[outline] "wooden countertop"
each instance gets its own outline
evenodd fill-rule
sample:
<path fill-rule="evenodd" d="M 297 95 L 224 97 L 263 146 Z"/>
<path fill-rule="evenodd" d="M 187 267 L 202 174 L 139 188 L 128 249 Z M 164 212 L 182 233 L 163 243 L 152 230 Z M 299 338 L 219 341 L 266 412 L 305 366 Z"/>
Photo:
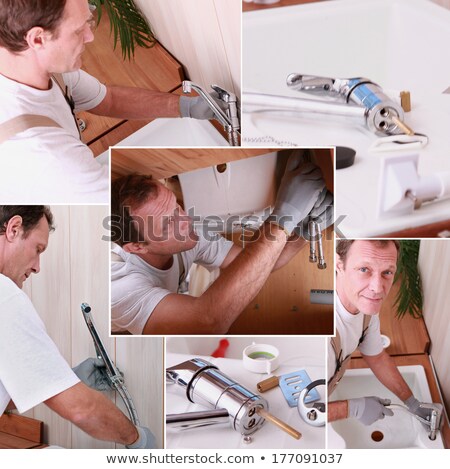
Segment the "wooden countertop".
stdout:
<path fill-rule="evenodd" d="M 0 449 L 25 449 L 42 447 L 43 429 L 43 422 L 38 420 L 14 414 L 4 414 L 0 416 Z"/>

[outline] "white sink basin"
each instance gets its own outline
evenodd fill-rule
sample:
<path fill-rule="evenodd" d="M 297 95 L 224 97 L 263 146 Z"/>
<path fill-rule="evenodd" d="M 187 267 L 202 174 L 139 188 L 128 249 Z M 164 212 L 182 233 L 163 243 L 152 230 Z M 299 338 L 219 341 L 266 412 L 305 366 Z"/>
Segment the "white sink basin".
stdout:
<path fill-rule="evenodd" d="M 436 440 L 432 441 L 428 438 L 428 434 L 423 425 L 406 411 L 393 407 L 394 415 L 380 420 L 369 426 L 365 426 L 357 420 L 352 418 L 334 422 L 328 426 L 328 446 L 332 448 L 340 447 L 337 443 L 341 437 L 344 441 L 345 447 L 350 448 L 385 449 L 390 448 L 424 448 L 444 449 L 441 433 L 437 434 Z M 331 401 L 366 396 L 375 396 L 391 399 L 391 403 L 403 404 L 396 396 L 389 391 L 380 383 L 369 369 L 352 369 L 347 371 L 331 397 Z M 423 366 L 400 366 L 399 370 L 417 398 L 424 402 L 432 402 L 430 393 Z"/>
<path fill-rule="evenodd" d="M 194 119 L 168 118 L 160 118 L 151 122 L 117 144 L 117 146 L 164 146 L 168 147 L 177 146 L 187 147 L 196 146 L 202 147 L 215 146 L 228 146 L 228 143 L 209 121 L 203 121 Z"/>
<path fill-rule="evenodd" d="M 266 93 L 296 97 L 312 97 L 286 88 L 286 77 L 293 72 L 319 76 L 344 78 L 364 76 L 377 83 L 390 94 L 402 90 L 411 91 L 412 112 L 405 114 L 405 122 L 416 131 L 428 135 L 430 143 L 420 151 L 419 174 L 423 175 L 450 170 L 450 93 L 444 93 L 450 86 L 450 55 L 446 46 L 450 41 L 450 11 L 425 0 L 336 0 L 246 13 L 243 16 L 243 83 L 245 91 Z M 362 125 L 318 116 L 268 112 L 247 112 L 256 108 L 246 106 L 244 96 L 242 120 L 243 145 L 265 145 L 269 144 L 312 146 L 337 145 L 353 147 L 357 153 L 355 165 L 336 172 L 336 217 L 345 217 L 338 227 L 346 237 L 372 236 L 439 221 L 450 218 L 450 200 L 435 202 L 424 206 L 413 214 L 383 219 L 377 218 L 378 188 L 383 153 L 370 152 L 369 147 L 379 138 Z M 400 154 L 406 150 L 385 152 L 385 155 Z"/>

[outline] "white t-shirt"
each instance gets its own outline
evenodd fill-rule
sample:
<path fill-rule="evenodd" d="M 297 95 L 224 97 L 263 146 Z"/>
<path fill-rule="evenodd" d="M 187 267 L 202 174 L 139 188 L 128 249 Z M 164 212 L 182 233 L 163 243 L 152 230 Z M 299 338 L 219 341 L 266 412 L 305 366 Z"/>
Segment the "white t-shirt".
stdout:
<path fill-rule="evenodd" d="M 108 167 L 97 162 L 88 146 L 80 141 L 78 131 L 70 109 L 60 88 L 54 81 L 51 90 L 40 90 L 19 83 L 0 75 L 0 124 L 23 114 L 41 115 L 49 117 L 63 127 L 35 127 L 22 132 L 0 144 L 0 200 L 4 203 L 33 203 L 37 200 L 41 203 L 109 203 L 109 182 Z M 105 98 L 106 88 L 93 77 L 80 70 L 63 75 L 65 82 L 74 99 L 76 111 L 93 109 Z"/>
<path fill-rule="evenodd" d="M 26 294 L 19 289 L 8 277 L 0 274 L 0 416 L 3 412 L 12 398 L 20 414 L 76 384 L 80 381 L 61 355 L 56 346 L 47 334 L 44 325 Z"/>
<path fill-rule="evenodd" d="M 341 345 L 343 352 L 342 357 L 344 358 L 358 349 L 362 354 L 370 356 L 377 355 L 382 352 L 383 348 L 380 330 L 380 323 L 378 314 L 372 316 L 370 321 L 363 341 L 358 348 L 358 343 L 363 331 L 363 321 L 364 317 L 363 313 L 352 314 L 345 309 L 340 300 L 338 294 L 336 294 L 336 328 L 339 333 L 341 341 Z M 331 339 L 328 342 L 328 380 L 333 376 L 336 368 L 336 359 L 334 351 L 331 344 Z"/>
<path fill-rule="evenodd" d="M 129 254 L 113 243 L 112 251 L 120 257 L 123 261 L 113 261 L 111 267 L 111 311 L 112 331 L 117 332 L 128 331 L 134 334 L 141 334 L 148 319 L 159 302 L 170 293 L 177 293 L 181 269 L 178 263 L 178 256 L 174 255 L 172 267 L 163 271 L 150 265 L 134 254 Z M 194 262 L 205 267 L 210 270 L 220 267 L 231 248 L 233 243 L 220 236 L 215 240 L 209 242 L 200 236 L 199 242 L 193 249 L 181 253 L 186 275 Z"/>

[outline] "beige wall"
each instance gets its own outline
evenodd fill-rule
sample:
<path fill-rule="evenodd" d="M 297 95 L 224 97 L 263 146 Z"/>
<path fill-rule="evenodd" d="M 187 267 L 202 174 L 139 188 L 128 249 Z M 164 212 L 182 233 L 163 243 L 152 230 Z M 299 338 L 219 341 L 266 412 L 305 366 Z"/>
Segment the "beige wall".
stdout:
<path fill-rule="evenodd" d="M 190 79 L 207 88 L 212 84 L 217 84 L 240 96 L 240 78 L 241 46 L 240 42 L 241 20 L 241 0 L 134 0 L 149 21 L 160 43 L 184 65 Z"/>
<path fill-rule="evenodd" d="M 450 342 L 448 338 L 450 334 L 450 290 L 448 286 L 450 282 L 450 240 L 422 240 L 420 249 L 419 262 L 424 294 L 424 318 L 431 340 L 431 354 L 448 412 L 450 411 Z"/>
<path fill-rule="evenodd" d="M 109 243 L 100 239 L 108 233 L 102 227 L 102 221 L 108 212 L 108 207 L 96 206 L 56 206 L 52 208 L 56 223 L 56 231 L 51 234 L 48 248 L 42 257 L 41 272 L 26 282 L 24 289 L 31 299 L 47 328 L 48 332 L 67 361 L 73 366 L 90 356 L 94 356 L 94 346 L 80 310 L 80 304 L 85 301 L 91 305 L 94 321 L 108 353 L 125 375 L 125 382 L 134 402 L 142 424 L 151 428 L 157 437 L 160 448 L 163 442 L 163 387 L 162 383 L 163 339 L 122 337 L 115 339 L 109 338 Z M 46 422 L 45 437 L 47 443 L 68 448 L 114 448 L 114 444 L 95 440 L 52 412 L 42 404 L 26 414 Z M 110 397 L 123 409 L 120 397 L 111 392 Z"/>

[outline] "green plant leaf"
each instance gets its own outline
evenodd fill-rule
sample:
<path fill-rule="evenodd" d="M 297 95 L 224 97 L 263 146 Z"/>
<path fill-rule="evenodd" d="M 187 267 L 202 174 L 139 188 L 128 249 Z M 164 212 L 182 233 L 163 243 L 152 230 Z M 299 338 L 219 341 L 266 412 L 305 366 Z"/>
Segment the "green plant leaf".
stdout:
<path fill-rule="evenodd" d="M 136 45 L 147 48 L 153 47 L 156 43 L 156 40 L 149 24 L 135 5 L 133 0 L 90 0 L 90 3 L 97 7 L 98 17 L 97 21 L 99 22 L 102 15 L 103 8 L 105 8 L 110 21 L 110 30 L 113 35 L 114 49 L 116 49 L 118 43 L 120 43 L 123 58 L 130 60 L 134 57 L 135 49 Z"/>
<path fill-rule="evenodd" d="M 401 281 L 399 290 L 394 303 L 397 307 L 396 317 L 401 318 L 407 313 L 414 318 L 418 318 L 422 317 L 423 303 L 422 287 L 418 265 L 418 261 L 420 245 L 420 240 L 400 240 L 401 248 L 397 265 L 397 269 L 394 282 Z"/>

